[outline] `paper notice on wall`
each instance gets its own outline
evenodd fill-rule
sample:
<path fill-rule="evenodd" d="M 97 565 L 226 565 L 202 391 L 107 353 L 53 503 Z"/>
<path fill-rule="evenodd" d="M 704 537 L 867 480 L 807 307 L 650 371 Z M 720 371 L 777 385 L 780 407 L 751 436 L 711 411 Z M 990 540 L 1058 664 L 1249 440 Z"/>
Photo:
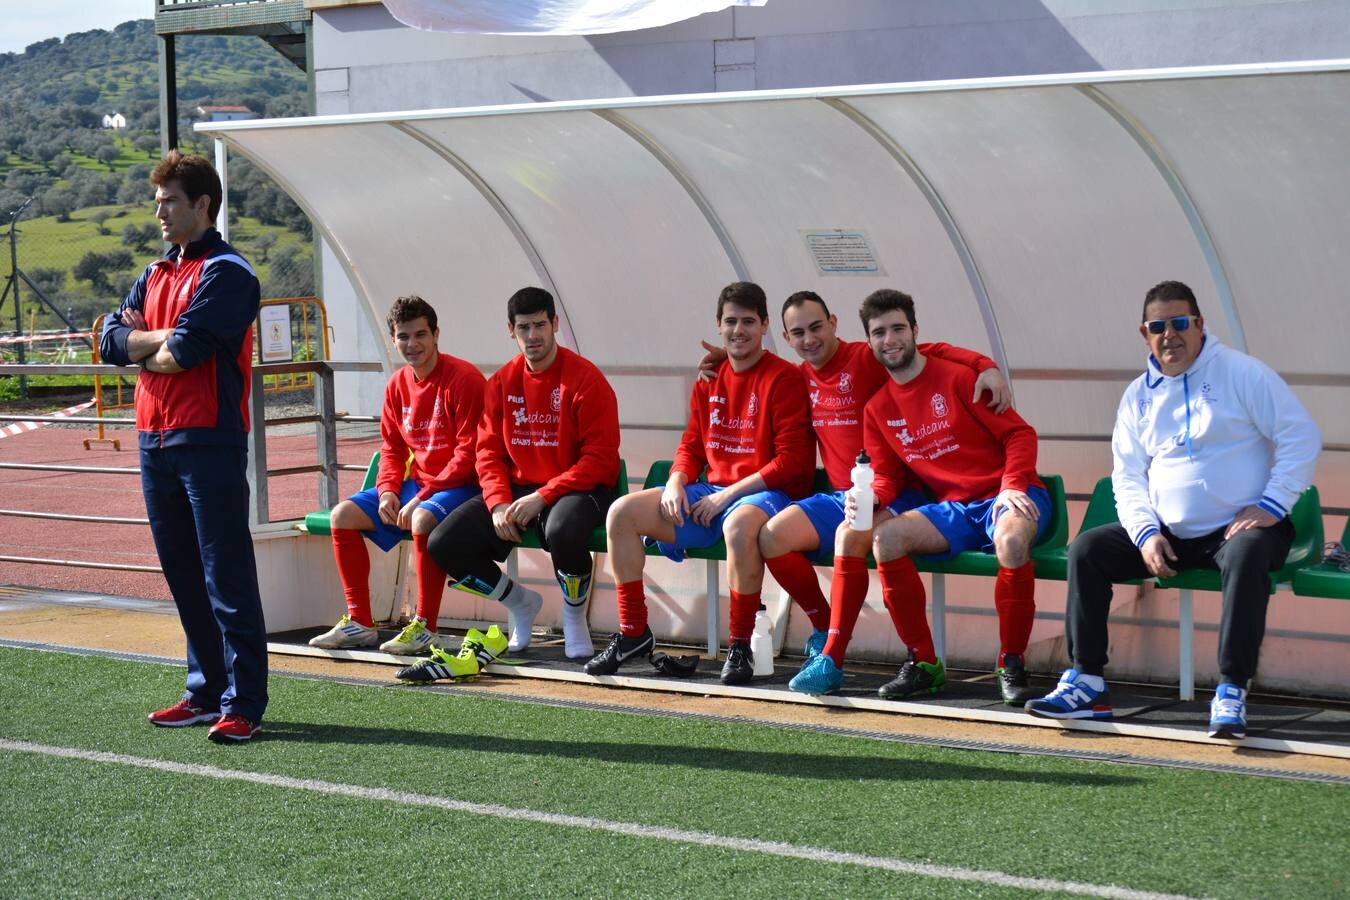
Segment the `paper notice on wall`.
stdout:
<path fill-rule="evenodd" d="M 290 318 L 290 304 L 277 304 L 260 308 L 259 316 L 260 363 L 293 361 L 293 351 Z"/>
<path fill-rule="evenodd" d="M 885 275 L 886 271 L 879 260 L 866 231 L 859 229 L 819 229 L 800 231 L 802 237 L 819 273 L 823 275 Z"/>

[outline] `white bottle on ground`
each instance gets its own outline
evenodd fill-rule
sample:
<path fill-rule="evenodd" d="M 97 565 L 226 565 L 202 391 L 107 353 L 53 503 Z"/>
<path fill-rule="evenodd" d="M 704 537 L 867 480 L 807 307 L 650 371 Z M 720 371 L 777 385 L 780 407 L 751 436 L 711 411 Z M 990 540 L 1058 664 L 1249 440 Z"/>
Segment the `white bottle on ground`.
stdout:
<path fill-rule="evenodd" d="M 862 449 L 856 459 L 855 466 L 851 471 L 851 488 L 850 493 L 857 503 L 856 512 L 850 526 L 854 531 L 870 531 L 873 525 L 873 510 L 875 502 L 875 496 L 872 486 L 874 475 L 867 452 Z"/>
<path fill-rule="evenodd" d="M 766 610 L 765 606 L 761 604 L 756 614 L 750 644 L 753 661 L 753 675 L 758 676 L 768 676 L 774 674 L 774 644 L 773 623 Z"/>

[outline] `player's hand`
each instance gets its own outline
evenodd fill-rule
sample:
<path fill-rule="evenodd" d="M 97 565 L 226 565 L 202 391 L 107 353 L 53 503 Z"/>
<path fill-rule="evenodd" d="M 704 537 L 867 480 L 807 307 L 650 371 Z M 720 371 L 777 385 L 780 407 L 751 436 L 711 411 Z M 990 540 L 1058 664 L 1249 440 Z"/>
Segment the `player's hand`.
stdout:
<path fill-rule="evenodd" d="M 1239 532 L 1252 528 L 1266 528 L 1275 525 L 1279 520 L 1274 516 L 1258 506 L 1252 505 L 1241 510 L 1227 528 L 1224 535 L 1225 541 Z"/>
<path fill-rule="evenodd" d="M 857 500 L 852 490 L 844 491 L 844 508 L 845 524 L 851 525 L 857 515 L 858 507 Z"/>
<path fill-rule="evenodd" d="M 413 513 L 419 506 L 421 501 L 415 497 L 398 511 L 396 523 L 400 529 L 407 531 L 411 531 L 412 526 L 411 524 Z"/>
<path fill-rule="evenodd" d="M 715 376 L 716 370 L 727 358 L 725 348 L 711 344 L 704 339 L 701 343 L 706 353 L 699 359 L 697 379 L 704 381 L 711 381 Z"/>
<path fill-rule="evenodd" d="M 509 513 L 512 504 L 501 503 L 494 507 L 491 513 L 494 530 L 500 539 L 514 543 L 519 543 L 522 538 L 521 532 L 510 518 Z"/>
<path fill-rule="evenodd" d="M 1036 522 L 1039 518 L 1040 512 L 1038 508 L 1026 492 L 1010 489 L 1005 489 L 999 493 L 995 501 L 993 512 L 996 520 L 1000 509 L 1005 508 L 1018 515 Z"/>
<path fill-rule="evenodd" d="M 533 523 L 548 505 L 544 498 L 536 491 L 519 498 L 509 505 L 505 516 L 521 530 Z"/>
<path fill-rule="evenodd" d="M 701 498 L 690 507 L 690 515 L 695 522 L 702 526 L 708 526 L 724 511 L 734 498 L 730 498 L 727 491 L 720 491 Z"/>
<path fill-rule="evenodd" d="M 991 395 L 987 405 L 998 415 L 1011 407 L 1012 397 L 1011 391 L 1002 373 L 995 367 L 983 371 L 978 377 L 974 387 L 974 395 L 971 402 L 978 403 L 982 394 L 986 391 Z"/>
<path fill-rule="evenodd" d="M 133 307 L 129 307 L 121 313 L 121 320 L 124 325 L 136 331 L 148 331 L 148 325 L 141 311 Z"/>
<path fill-rule="evenodd" d="M 389 491 L 385 491 L 380 493 L 378 504 L 378 515 L 381 521 L 392 526 L 398 526 L 400 513 L 398 494 Z"/>
<path fill-rule="evenodd" d="M 1170 564 L 1177 561 L 1176 554 L 1167 539 L 1161 533 L 1155 533 L 1146 540 L 1140 551 L 1146 567 L 1150 573 L 1157 577 L 1171 577 L 1177 574 Z"/>
<path fill-rule="evenodd" d="M 689 508 L 685 490 L 683 485 L 668 483 L 662 492 L 660 502 L 661 512 L 664 517 L 679 526 L 683 524 Z"/>

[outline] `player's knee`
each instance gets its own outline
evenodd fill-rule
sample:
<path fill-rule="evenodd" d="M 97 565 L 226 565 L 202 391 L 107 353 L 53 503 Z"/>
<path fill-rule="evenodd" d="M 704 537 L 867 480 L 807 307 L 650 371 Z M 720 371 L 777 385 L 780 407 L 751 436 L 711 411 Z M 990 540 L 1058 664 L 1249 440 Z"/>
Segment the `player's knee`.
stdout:
<path fill-rule="evenodd" d="M 902 519 L 897 518 L 889 520 L 876 528 L 871 541 L 871 551 L 878 562 L 886 562 L 910 555 L 911 547 Z"/>
<path fill-rule="evenodd" d="M 853 529 L 846 523 L 838 527 L 835 538 L 835 556 L 845 556 L 864 557 L 871 550 L 872 538 L 872 532 L 861 532 Z"/>
<path fill-rule="evenodd" d="M 411 519 L 411 530 L 413 534 L 422 535 L 429 535 L 440 522 L 431 511 L 418 507 L 413 513 Z"/>
<path fill-rule="evenodd" d="M 744 507 L 725 519 L 723 527 L 724 538 L 729 548 L 741 555 L 749 553 L 759 554 L 759 535 L 764 524 L 763 513 L 756 515 L 757 511 L 747 507 Z"/>
<path fill-rule="evenodd" d="M 359 529 L 367 527 L 365 513 L 356 504 L 349 500 L 344 500 L 335 506 L 330 514 L 330 527 L 340 529 Z"/>
<path fill-rule="evenodd" d="M 632 507 L 638 495 L 629 495 L 616 499 L 610 506 L 606 515 L 606 529 L 608 533 L 622 532 L 626 530 L 631 530 L 632 517 L 631 513 Z"/>
<path fill-rule="evenodd" d="M 1007 568 L 1017 568 L 1028 562 L 1030 557 L 1031 541 L 1030 537 L 1021 531 L 1007 530 L 999 530 L 994 536 L 994 542 L 995 554 L 1000 565 Z"/>

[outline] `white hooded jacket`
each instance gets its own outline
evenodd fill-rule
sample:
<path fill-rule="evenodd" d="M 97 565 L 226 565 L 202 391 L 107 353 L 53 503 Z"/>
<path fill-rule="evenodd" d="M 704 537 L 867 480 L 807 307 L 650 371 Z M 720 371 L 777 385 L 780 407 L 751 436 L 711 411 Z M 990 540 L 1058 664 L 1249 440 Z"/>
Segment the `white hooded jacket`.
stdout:
<path fill-rule="evenodd" d="M 1206 333 L 1201 351 L 1187 371 L 1177 376 L 1163 375 L 1155 358 L 1150 354 L 1145 372 L 1126 389 L 1117 412 L 1112 441 L 1114 464 L 1112 477 L 1119 519 L 1138 547 L 1164 524 L 1179 539 L 1200 537 L 1228 525 L 1243 508 L 1256 505 L 1278 518 L 1284 518 L 1312 479 L 1321 444 L 1319 429 L 1287 384 L 1265 363 L 1221 344 L 1214 336 Z"/>

